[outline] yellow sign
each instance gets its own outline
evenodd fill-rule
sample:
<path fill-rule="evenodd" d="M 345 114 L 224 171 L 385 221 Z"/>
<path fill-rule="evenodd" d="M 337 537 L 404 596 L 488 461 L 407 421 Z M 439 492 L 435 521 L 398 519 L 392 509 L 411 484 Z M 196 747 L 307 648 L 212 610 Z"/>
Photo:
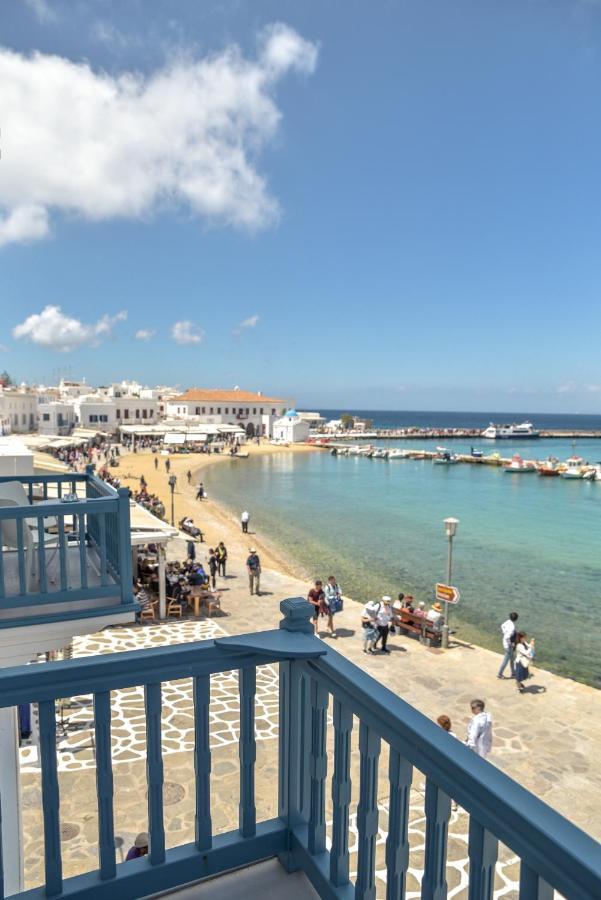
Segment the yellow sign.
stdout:
<path fill-rule="evenodd" d="M 455 587 L 440 583 L 436 583 L 436 597 L 437 601 L 455 604 L 459 603 L 460 594 L 457 588 Z"/>

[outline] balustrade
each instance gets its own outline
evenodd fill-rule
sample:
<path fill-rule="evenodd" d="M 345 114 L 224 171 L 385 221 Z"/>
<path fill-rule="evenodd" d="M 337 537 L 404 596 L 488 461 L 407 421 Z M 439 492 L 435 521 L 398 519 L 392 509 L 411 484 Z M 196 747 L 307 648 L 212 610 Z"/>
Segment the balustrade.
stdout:
<path fill-rule="evenodd" d="M 289 870 L 304 869 L 321 898 L 376 898 L 376 842 L 379 832 L 379 796 L 388 797 L 388 830 L 385 848 L 386 900 L 400 900 L 406 895 L 410 848 L 408 824 L 409 793 L 415 768 L 425 775 L 426 840 L 421 897 L 442 900 L 447 896 L 447 833 L 452 796 L 469 816 L 469 900 L 492 900 L 498 841 L 521 858 L 520 900 L 550 900 L 555 890 L 570 900 L 597 900 L 601 895 L 601 848 L 595 842 L 493 766 L 485 762 L 313 635 L 309 607 L 301 598 L 282 602 L 285 617 L 280 630 L 0 672 L 0 707 L 30 702 L 39 704 L 46 886 L 21 895 L 27 898 L 66 896 L 93 900 L 139 898 L 276 855 Z M 60 835 L 60 803 L 56 758 L 55 700 L 62 696 L 94 694 L 98 819 L 98 871 L 63 880 Z M 111 746 L 110 691 L 138 685 L 144 686 L 150 856 L 124 864 L 115 864 Z M 166 850 L 163 816 L 163 771 L 161 737 L 161 695 L 164 681 L 193 678 L 195 802 L 193 843 Z M 209 740 L 210 675 L 225 671 L 238 671 L 240 711 L 240 783 L 238 828 L 226 834 L 213 834 L 212 810 L 219 799 L 210 793 L 211 751 Z M 255 803 L 255 702 L 257 666 L 280 663 L 279 803 L 277 818 L 257 822 Z M 358 835 L 357 874 L 349 879 L 349 822 L 353 799 L 351 755 L 353 732 L 359 736 Z M 327 840 L 328 775 L 331 779 L 332 832 Z M 328 749 L 333 743 L 332 770 L 328 773 Z"/>

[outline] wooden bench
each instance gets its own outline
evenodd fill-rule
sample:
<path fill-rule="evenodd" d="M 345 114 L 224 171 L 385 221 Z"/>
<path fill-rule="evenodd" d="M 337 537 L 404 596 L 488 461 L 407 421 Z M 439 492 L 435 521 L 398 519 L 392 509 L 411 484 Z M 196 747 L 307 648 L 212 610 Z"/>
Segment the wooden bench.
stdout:
<path fill-rule="evenodd" d="M 441 639 L 441 630 L 433 625 L 425 616 L 403 609 L 395 612 L 394 621 L 395 627 L 407 634 L 414 634 L 418 636 L 421 641 L 429 646 L 439 644 Z"/>

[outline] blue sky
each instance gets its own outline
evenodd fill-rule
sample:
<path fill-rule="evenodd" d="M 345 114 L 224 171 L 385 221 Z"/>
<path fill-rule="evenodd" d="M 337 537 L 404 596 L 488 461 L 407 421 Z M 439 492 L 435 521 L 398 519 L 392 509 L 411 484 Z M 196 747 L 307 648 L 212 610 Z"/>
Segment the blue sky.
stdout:
<path fill-rule="evenodd" d="M 599 341 L 601 321 L 601 0 L 440 0 L 361 2 L 357 0 L 238 0 L 145 2 L 4 0 L 0 9 L 0 151 L 0 364 L 20 379 L 50 381 L 59 369 L 98 383 L 130 377 L 149 383 L 255 388 L 295 397 L 299 406 L 595 412 L 601 408 Z"/>

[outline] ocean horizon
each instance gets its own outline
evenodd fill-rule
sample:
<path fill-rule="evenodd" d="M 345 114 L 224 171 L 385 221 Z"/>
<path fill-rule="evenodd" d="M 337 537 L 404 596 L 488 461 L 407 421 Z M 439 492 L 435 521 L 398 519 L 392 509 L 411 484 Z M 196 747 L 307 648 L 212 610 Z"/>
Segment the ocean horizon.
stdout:
<path fill-rule="evenodd" d="M 327 419 L 336 419 L 345 413 L 372 420 L 375 428 L 399 428 L 408 427 L 431 428 L 486 428 L 491 422 L 500 423 L 517 423 L 530 420 L 535 428 L 546 430 L 601 430 L 601 414 L 557 413 L 524 412 L 456 411 L 412 410 L 377 410 L 346 408 L 331 409 L 317 408 L 318 412 Z"/>

